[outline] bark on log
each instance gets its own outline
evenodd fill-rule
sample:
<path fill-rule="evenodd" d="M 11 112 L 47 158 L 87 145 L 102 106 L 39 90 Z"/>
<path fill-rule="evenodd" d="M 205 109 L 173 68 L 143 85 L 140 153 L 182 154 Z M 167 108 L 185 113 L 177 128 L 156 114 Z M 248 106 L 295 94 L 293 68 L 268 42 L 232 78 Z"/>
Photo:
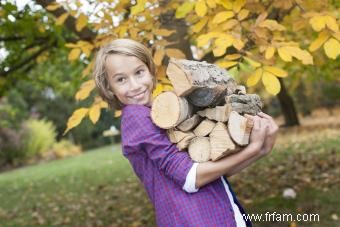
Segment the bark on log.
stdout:
<path fill-rule="evenodd" d="M 231 109 L 234 111 L 238 112 L 239 114 L 243 114 L 247 113 L 248 114 L 255 115 L 260 112 L 262 108 L 262 104 L 261 100 L 259 96 L 255 94 L 251 94 L 239 95 L 233 94 L 225 97 L 226 104 L 227 104 L 231 105 Z"/>
<path fill-rule="evenodd" d="M 197 126 L 197 125 L 204 119 L 197 114 L 194 114 L 191 118 L 187 119 L 175 127 L 178 129 L 185 132 L 190 130 Z"/>
<path fill-rule="evenodd" d="M 239 151 L 239 148 L 232 140 L 227 129 L 227 127 L 224 123 L 220 122 L 218 122 L 212 131 L 209 136 L 210 140 L 210 157 L 212 161 L 215 161 L 224 157 L 231 154 Z"/>
<path fill-rule="evenodd" d="M 245 146 L 245 145 L 249 144 L 249 137 L 253 126 L 253 122 L 249 119 L 240 115 L 236 111 L 232 111 L 229 118 L 228 125 L 228 130 L 231 137 L 235 143 L 241 146 Z"/>
<path fill-rule="evenodd" d="M 215 122 L 211 120 L 207 119 L 203 120 L 194 130 L 195 131 L 193 131 L 196 136 L 200 136 L 203 137 L 208 135 L 212 130 L 215 126 Z"/>
<path fill-rule="evenodd" d="M 205 162 L 209 160 L 210 158 L 210 144 L 209 137 L 196 137 L 191 140 L 191 141 L 188 148 L 188 152 L 192 160 L 196 161 L 197 162 Z"/>
<path fill-rule="evenodd" d="M 233 94 L 236 89 L 236 83 L 227 71 L 213 64 L 202 62 L 171 58 L 166 72 L 174 88 L 175 93 L 179 96 L 187 96 L 188 99 L 194 106 L 205 107 L 213 105 L 217 105 L 225 101 L 222 99 L 227 95 Z"/>
<path fill-rule="evenodd" d="M 168 129 L 176 126 L 185 120 L 192 116 L 193 108 L 191 104 L 183 97 L 178 97 L 175 93 L 171 91 L 166 91 L 168 92 L 163 92 L 154 99 L 151 110 L 151 118 L 154 123 L 161 128 Z"/>

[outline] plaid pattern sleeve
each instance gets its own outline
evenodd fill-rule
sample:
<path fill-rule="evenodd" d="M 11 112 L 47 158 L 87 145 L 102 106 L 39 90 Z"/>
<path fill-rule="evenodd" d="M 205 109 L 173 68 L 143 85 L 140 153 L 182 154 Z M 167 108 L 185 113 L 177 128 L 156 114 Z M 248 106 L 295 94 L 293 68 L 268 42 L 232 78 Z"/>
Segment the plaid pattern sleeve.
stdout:
<path fill-rule="evenodd" d="M 161 129 L 152 122 L 150 115 L 150 111 L 149 107 L 141 105 L 132 104 L 124 107 L 124 122 L 123 141 L 123 148 L 125 155 L 127 155 L 132 152 L 144 152 L 153 162 L 157 167 L 161 171 L 174 182 L 181 187 L 183 187 L 188 173 L 193 164 L 193 163 L 187 153 L 180 151 L 169 139 L 165 129 Z"/>

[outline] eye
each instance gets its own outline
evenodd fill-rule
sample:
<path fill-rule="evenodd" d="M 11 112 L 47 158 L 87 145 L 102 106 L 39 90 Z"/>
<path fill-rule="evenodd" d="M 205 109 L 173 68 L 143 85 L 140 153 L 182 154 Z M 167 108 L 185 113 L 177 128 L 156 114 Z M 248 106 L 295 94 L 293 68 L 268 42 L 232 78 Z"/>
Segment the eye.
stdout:
<path fill-rule="evenodd" d="M 118 77 L 116 80 L 116 82 L 121 83 L 123 82 L 125 78 L 123 77 Z"/>
<path fill-rule="evenodd" d="M 137 75 L 141 75 L 145 70 L 143 69 L 141 69 L 136 72 Z"/>

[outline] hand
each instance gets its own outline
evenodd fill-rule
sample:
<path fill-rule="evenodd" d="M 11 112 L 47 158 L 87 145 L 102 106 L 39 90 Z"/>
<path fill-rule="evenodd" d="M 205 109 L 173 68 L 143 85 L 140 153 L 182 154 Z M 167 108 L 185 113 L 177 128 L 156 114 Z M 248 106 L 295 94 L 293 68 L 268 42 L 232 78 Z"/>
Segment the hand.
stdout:
<path fill-rule="evenodd" d="M 267 133 L 265 140 L 260 152 L 263 155 L 265 155 L 269 153 L 272 149 L 275 143 L 279 127 L 278 126 L 275 122 L 272 117 L 262 112 L 260 112 L 259 114 L 258 112 L 258 116 L 262 117 L 262 119 L 266 119 L 267 121 L 268 130 Z"/>
<path fill-rule="evenodd" d="M 261 151 L 261 150 L 264 145 L 266 134 L 267 128 L 268 126 L 267 119 L 264 119 L 258 116 L 253 116 L 246 114 L 244 116 L 253 121 L 253 127 L 250 136 L 250 142 L 248 146 L 249 146 L 253 147 L 256 152 Z"/>

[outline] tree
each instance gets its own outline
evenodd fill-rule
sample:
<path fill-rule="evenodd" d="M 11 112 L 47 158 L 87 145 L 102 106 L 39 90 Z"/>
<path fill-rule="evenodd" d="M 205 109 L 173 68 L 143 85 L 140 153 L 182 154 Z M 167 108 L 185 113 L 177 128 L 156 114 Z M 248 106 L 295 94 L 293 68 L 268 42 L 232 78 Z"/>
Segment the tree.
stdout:
<path fill-rule="evenodd" d="M 129 37 L 142 42 L 152 49 L 158 69 L 159 83 L 155 91 L 154 96 L 164 89 L 169 89 L 169 82 L 166 77 L 164 70 L 168 57 L 192 58 L 191 46 L 196 50 L 195 57 L 200 60 L 206 60 L 227 69 L 242 82 L 246 83 L 248 87 L 260 87 L 260 81 L 267 92 L 272 95 L 278 95 L 286 121 L 286 125 L 293 125 L 298 123 L 293 103 L 285 89 L 284 81 L 288 76 L 290 67 L 305 65 L 313 65 L 313 56 L 317 55 L 332 60 L 336 60 L 339 54 L 340 38 L 338 16 L 337 11 L 339 7 L 335 1 L 289 0 L 264 1 L 256 0 L 235 0 L 161 1 L 148 1 L 144 0 L 133 3 L 127 0 L 118 2 L 108 1 L 101 1 L 91 2 L 93 9 L 90 13 L 81 10 L 82 4 L 77 1 L 65 1 L 58 3 L 52 0 L 35 0 L 39 4 L 56 17 L 56 23 L 64 26 L 73 31 L 79 39 L 75 42 L 67 43 L 66 47 L 70 48 L 69 60 L 78 61 L 80 55 L 90 63 L 83 73 L 83 77 L 90 74 L 92 54 L 97 48 L 115 38 Z M 91 106 L 82 108 L 75 111 L 68 121 L 68 126 L 66 131 L 78 125 L 84 117 L 89 116 L 93 123 L 97 122 L 100 115 L 100 109 L 107 107 L 100 98 L 96 98 Z M 93 80 L 89 79 L 81 87 L 76 96 L 77 101 L 87 99 L 94 88 Z"/>

